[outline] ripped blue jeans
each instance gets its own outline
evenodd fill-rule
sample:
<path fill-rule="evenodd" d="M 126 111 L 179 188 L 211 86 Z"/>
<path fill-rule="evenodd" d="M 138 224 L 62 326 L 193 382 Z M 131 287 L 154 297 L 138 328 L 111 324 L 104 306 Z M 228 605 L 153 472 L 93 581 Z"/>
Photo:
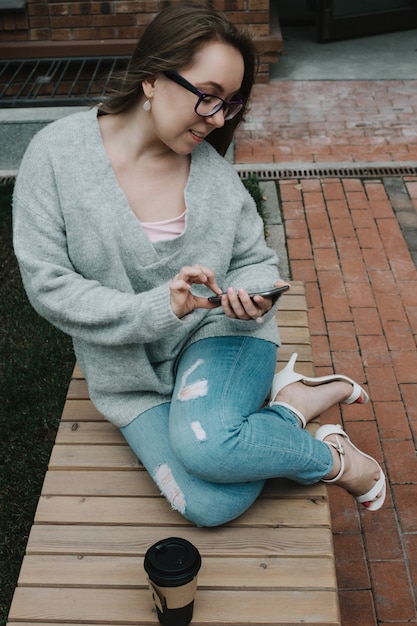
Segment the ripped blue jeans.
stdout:
<path fill-rule="evenodd" d="M 276 346 L 270 342 L 250 337 L 217 337 L 198 341 L 185 350 L 179 361 L 175 388 L 171 402 L 159 405 L 141 414 L 121 431 L 130 446 L 145 467 L 173 508 L 198 526 L 217 526 L 238 517 L 251 505 L 261 492 L 267 478 L 285 477 L 303 484 L 313 484 L 329 473 L 334 465 L 329 447 L 301 428 L 298 418 L 292 411 L 282 406 L 262 407 L 271 385 L 276 363 Z"/>

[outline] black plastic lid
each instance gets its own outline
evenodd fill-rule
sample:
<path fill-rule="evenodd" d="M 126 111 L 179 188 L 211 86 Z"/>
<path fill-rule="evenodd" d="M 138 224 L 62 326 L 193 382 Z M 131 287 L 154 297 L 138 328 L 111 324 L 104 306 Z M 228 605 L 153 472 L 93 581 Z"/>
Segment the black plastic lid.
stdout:
<path fill-rule="evenodd" d="M 169 587 L 174 586 L 179 586 L 185 584 L 194 578 L 201 566 L 201 557 L 196 547 L 188 541 L 181 538 L 172 537 L 159 541 L 149 548 L 145 556 L 144 567 L 149 577 L 156 585 Z"/>

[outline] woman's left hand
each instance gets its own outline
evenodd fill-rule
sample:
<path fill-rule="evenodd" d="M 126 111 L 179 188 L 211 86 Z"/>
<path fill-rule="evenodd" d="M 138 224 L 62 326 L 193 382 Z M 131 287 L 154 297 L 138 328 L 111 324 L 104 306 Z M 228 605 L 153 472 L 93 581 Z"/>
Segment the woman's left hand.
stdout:
<path fill-rule="evenodd" d="M 236 292 L 233 288 L 229 288 L 226 294 L 222 296 L 222 306 L 225 314 L 232 319 L 237 319 L 248 320 L 252 319 L 261 324 L 264 320 L 264 316 L 271 308 L 273 304 L 273 298 L 256 295 L 251 298 L 245 289 L 238 289 Z M 284 281 L 276 281 L 273 287 L 279 287 L 287 283 Z"/>

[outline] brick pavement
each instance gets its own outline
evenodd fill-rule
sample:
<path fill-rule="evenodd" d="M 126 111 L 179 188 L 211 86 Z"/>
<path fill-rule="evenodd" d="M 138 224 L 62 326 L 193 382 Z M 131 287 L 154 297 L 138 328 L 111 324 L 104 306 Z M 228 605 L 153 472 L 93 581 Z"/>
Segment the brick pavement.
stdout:
<path fill-rule="evenodd" d="M 343 626 L 417 626 L 417 469 L 416 450 L 417 426 L 417 272 L 398 218 L 403 206 L 417 210 L 417 178 L 403 178 L 399 191 L 385 179 L 336 178 L 284 180 L 277 184 L 285 227 L 292 278 L 306 282 L 316 373 L 320 375 L 336 371 L 351 376 L 368 389 L 372 401 L 368 405 L 335 407 L 322 416 L 322 423 L 342 422 L 351 437 L 384 466 L 389 479 L 387 499 L 383 508 L 375 513 L 359 510 L 351 497 L 336 486 L 329 486 L 342 620 Z M 342 161 L 417 161 L 417 81 L 314 82 L 274 83 L 257 88 L 250 117 L 239 131 L 236 142 L 236 161 L 243 163 Z"/>
<path fill-rule="evenodd" d="M 266 85 L 257 85 L 252 105 L 245 124 L 237 131 L 235 157 L 237 163 L 334 162 L 417 161 L 417 81 L 273 81 Z"/>

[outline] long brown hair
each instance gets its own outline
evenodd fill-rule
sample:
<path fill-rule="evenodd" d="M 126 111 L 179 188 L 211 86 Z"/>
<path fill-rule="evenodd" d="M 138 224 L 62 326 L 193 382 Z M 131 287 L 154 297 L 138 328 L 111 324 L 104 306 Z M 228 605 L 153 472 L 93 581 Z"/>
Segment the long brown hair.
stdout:
<path fill-rule="evenodd" d="M 130 60 L 129 65 L 121 80 L 121 86 L 110 95 L 100 106 L 100 112 L 117 114 L 126 111 L 136 104 L 143 95 L 142 82 L 146 79 L 168 70 L 177 71 L 191 64 L 196 53 L 203 45 L 211 41 L 221 41 L 234 47 L 242 54 L 245 68 L 239 95 L 247 104 L 236 117 L 226 122 L 222 128 L 218 128 L 211 132 L 207 139 L 222 156 L 232 141 L 234 130 L 243 118 L 254 82 L 258 64 L 256 48 L 250 36 L 231 24 L 224 14 L 206 5 L 182 2 L 167 7 L 147 26 Z"/>

